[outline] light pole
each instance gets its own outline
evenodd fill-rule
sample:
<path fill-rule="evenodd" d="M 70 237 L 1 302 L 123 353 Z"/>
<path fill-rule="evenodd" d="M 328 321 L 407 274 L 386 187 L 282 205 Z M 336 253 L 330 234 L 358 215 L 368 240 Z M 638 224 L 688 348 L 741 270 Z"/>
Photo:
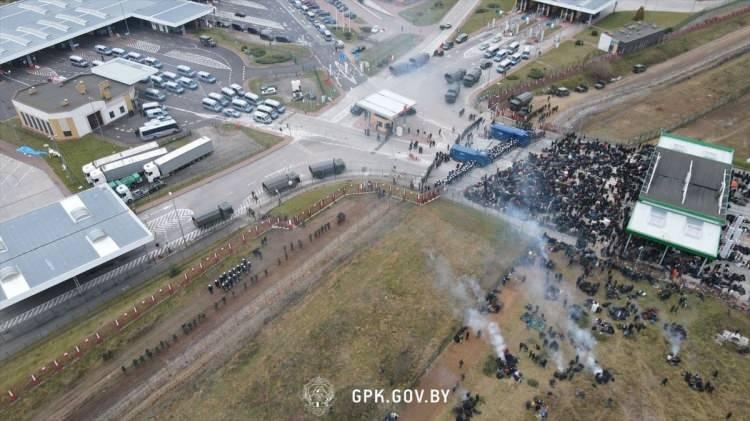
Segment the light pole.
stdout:
<path fill-rule="evenodd" d="M 171 191 L 167 193 L 172 203 L 173 211 L 178 222 L 179 229 L 181 234 L 182 244 L 185 249 L 187 249 L 187 245 L 186 242 L 183 228 L 181 222 L 181 220 L 177 211 L 175 200 L 175 198 L 172 192 Z"/>

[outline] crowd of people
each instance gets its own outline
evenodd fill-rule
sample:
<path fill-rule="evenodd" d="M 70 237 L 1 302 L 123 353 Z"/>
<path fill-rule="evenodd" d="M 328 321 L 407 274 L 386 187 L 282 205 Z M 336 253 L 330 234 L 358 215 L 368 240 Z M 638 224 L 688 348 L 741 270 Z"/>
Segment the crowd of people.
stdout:
<path fill-rule="evenodd" d="M 443 179 L 436 181 L 432 186 L 436 188 L 445 185 L 449 185 L 457 181 L 473 169 L 479 166 L 479 164 L 473 161 L 468 161 L 464 162 L 457 162 L 455 168 L 449 171 L 448 175 Z M 516 141 L 510 140 L 496 143 L 486 151 L 490 161 L 493 162 L 511 150 L 516 146 Z M 446 153 L 436 158 L 441 163 L 447 162 L 450 158 Z"/>

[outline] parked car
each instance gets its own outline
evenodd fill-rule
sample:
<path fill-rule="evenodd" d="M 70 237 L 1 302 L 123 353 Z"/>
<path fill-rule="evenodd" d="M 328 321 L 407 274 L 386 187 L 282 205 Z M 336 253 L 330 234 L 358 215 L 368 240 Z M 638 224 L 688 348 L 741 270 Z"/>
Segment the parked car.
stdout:
<path fill-rule="evenodd" d="M 355 104 L 350 108 L 351 115 L 352 114 L 356 116 L 357 116 L 361 115 L 364 111 L 364 109 Z"/>
<path fill-rule="evenodd" d="M 211 73 L 203 71 L 199 71 L 196 75 L 198 80 L 199 80 L 206 83 L 210 83 L 212 84 L 217 82 L 217 81 L 216 77 L 211 74 Z"/>
<path fill-rule="evenodd" d="M 454 43 L 453 41 L 445 40 L 441 46 L 441 48 L 444 50 L 448 50 L 454 47 Z"/>
<path fill-rule="evenodd" d="M 449 23 L 439 24 L 439 29 L 443 30 L 452 28 L 452 25 Z"/>
<path fill-rule="evenodd" d="M 108 56 L 112 55 L 112 49 L 103 45 L 96 45 L 94 48 L 96 52 L 102 55 Z"/>
<path fill-rule="evenodd" d="M 647 67 L 646 65 L 642 64 L 635 64 L 633 67 L 633 73 L 642 73 L 646 71 Z"/>
<path fill-rule="evenodd" d="M 241 117 L 241 113 L 235 109 L 227 107 L 222 110 L 222 114 L 227 117 L 234 118 L 239 118 Z"/>
<path fill-rule="evenodd" d="M 263 86 L 260 91 L 261 95 L 266 96 L 273 95 L 277 94 L 277 88 L 274 86 Z"/>
<path fill-rule="evenodd" d="M 480 63 L 480 68 L 484 70 L 485 69 L 492 67 L 493 63 L 492 61 L 488 60 L 487 60 Z"/>
<path fill-rule="evenodd" d="M 501 41 L 502 39 L 502 35 L 500 34 L 496 34 L 491 40 L 492 43 L 497 43 Z"/>
<path fill-rule="evenodd" d="M 366 48 L 366 46 L 361 45 L 353 48 L 351 51 L 352 54 L 358 54 L 365 50 Z"/>
<path fill-rule="evenodd" d="M 595 89 L 601 90 L 602 89 L 606 86 L 606 82 L 601 80 L 597 81 L 595 85 L 594 84 Z"/>
<path fill-rule="evenodd" d="M 485 43 L 480 44 L 478 48 L 479 48 L 480 51 L 483 51 L 489 48 L 490 44 L 485 42 Z"/>
<path fill-rule="evenodd" d="M 576 86 L 575 89 L 576 92 L 583 93 L 587 92 L 589 88 L 588 85 L 582 83 Z"/>

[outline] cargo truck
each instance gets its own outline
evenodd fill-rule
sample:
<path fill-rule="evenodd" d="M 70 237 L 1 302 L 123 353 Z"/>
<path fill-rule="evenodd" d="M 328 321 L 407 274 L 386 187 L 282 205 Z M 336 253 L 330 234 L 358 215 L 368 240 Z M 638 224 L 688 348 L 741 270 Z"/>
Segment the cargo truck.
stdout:
<path fill-rule="evenodd" d="M 90 173 L 94 170 L 106 164 L 121 160 L 133 156 L 159 148 L 158 142 L 152 141 L 136 147 L 127 149 L 123 151 L 97 159 L 82 166 L 82 171 L 85 176 L 87 181 L 91 183 L 90 177 Z"/>
<path fill-rule="evenodd" d="M 204 228 L 218 222 L 226 220 L 230 218 L 234 212 L 232 206 L 227 202 L 222 202 L 217 207 L 217 208 L 202 214 L 194 215 L 192 218 L 194 224 L 199 228 Z"/>
<path fill-rule="evenodd" d="M 450 152 L 450 157 L 457 162 L 474 162 L 481 166 L 489 165 L 492 162 L 486 152 L 456 144 L 451 147 Z"/>
<path fill-rule="evenodd" d="M 178 148 L 143 165 L 143 170 L 148 182 L 153 182 L 159 179 L 165 178 L 177 171 L 203 158 L 213 152 L 213 144 L 211 139 L 204 136 Z"/>
<path fill-rule="evenodd" d="M 116 187 L 120 185 L 124 185 L 129 188 L 137 184 L 142 183 L 142 176 L 138 173 L 134 173 L 120 179 L 115 180 L 108 183 L 111 188 L 116 190 Z"/>
<path fill-rule="evenodd" d="M 263 182 L 262 185 L 263 189 L 268 193 L 272 195 L 280 194 L 284 191 L 295 188 L 300 183 L 301 179 L 297 173 L 293 172 L 291 172 L 271 178 Z"/>
<path fill-rule="evenodd" d="M 324 178 L 333 175 L 337 175 L 342 173 L 345 169 L 345 164 L 343 160 L 338 158 L 334 158 L 334 159 L 313 164 L 308 167 L 311 173 L 314 178 Z"/>
<path fill-rule="evenodd" d="M 493 123 L 490 132 L 492 138 L 499 140 L 515 140 L 519 146 L 527 146 L 532 141 L 532 133 L 519 128 L 504 125 L 497 123 Z"/>
<path fill-rule="evenodd" d="M 482 72 L 481 68 L 478 67 L 473 69 L 466 74 L 463 79 L 463 85 L 466 87 L 471 87 L 477 83 L 481 79 Z"/>
<path fill-rule="evenodd" d="M 533 94 L 530 92 L 524 92 L 520 94 L 513 97 L 509 100 L 510 109 L 514 111 L 519 111 L 529 105 L 533 99 Z"/>
<path fill-rule="evenodd" d="M 132 203 L 160 189 L 164 186 L 164 182 L 158 181 L 157 182 L 148 184 L 132 190 L 129 186 L 122 184 L 115 187 L 115 191 L 122 200 L 127 204 Z"/>
<path fill-rule="evenodd" d="M 106 164 L 96 169 L 90 174 L 91 184 L 97 185 L 102 184 L 125 177 L 133 173 L 142 171 L 144 164 L 162 156 L 168 153 L 166 148 L 160 148 L 124 159 Z"/>
<path fill-rule="evenodd" d="M 421 53 L 409 59 L 409 61 L 415 69 L 420 67 L 424 65 L 429 61 L 430 57 L 431 56 L 427 53 Z"/>
<path fill-rule="evenodd" d="M 451 84 L 451 85 L 448 89 L 445 94 L 445 101 L 450 104 L 451 104 L 455 103 L 460 92 L 461 86 L 459 82 L 458 82 Z"/>

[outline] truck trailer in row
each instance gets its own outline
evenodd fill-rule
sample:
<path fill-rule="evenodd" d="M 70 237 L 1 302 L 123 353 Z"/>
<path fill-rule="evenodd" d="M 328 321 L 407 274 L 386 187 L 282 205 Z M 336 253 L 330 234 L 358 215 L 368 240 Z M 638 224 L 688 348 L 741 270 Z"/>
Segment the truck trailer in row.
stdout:
<path fill-rule="evenodd" d="M 342 173 L 346 169 L 345 164 L 343 160 L 338 158 L 334 158 L 334 159 L 313 164 L 308 167 L 313 177 L 321 179 L 333 175 L 337 175 Z"/>
<path fill-rule="evenodd" d="M 155 141 L 149 142 L 136 147 L 130 148 L 123 151 L 100 158 L 93 161 L 82 166 L 82 171 L 85 176 L 87 181 L 91 182 L 90 177 L 90 173 L 94 170 L 99 168 L 104 165 L 147 152 L 159 148 L 158 142 Z"/>
<path fill-rule="evenodd" d="M 143 168 L 147 181 L 152 182 L 169 176 L 175 172 L 212 153 L 214 149 L 212 141 L 210 138 L 204 136 L 178 148 L 145 164 Z"/>
<path fill-rule="evenodd" d="M 263 182 L 262 185 L 263 189 L 270 195 L 275 195 L 294 188 L 300 183 L 301 179 L 297 173 L 293 172 L 289 172 L 269 179 Z"/>
<path fill-rule="evenodd" d="M 157 191 L 164 186 L 163 182 L 158 181 L 156 182 L 143 185 L 137 188 L 131 189 L 131 186 L 123 184 L 117 185 L 114 189 L 120 198 L 127 204 L 129 204 Z"/>
<path fill-rule="evenodd" d="M 159 148 L 141 154 L 117 161 L 106 164 L 95 170 L 90 174 L 91 184 L 97 185 L 120 179 L 136 172 L 142 172 L 144 164 L 162 156 L 167 154 L 167 148 Z"/>
<path fill-rule="evenodd" d="M 492 138 L 499 140 L 516 140 L 519 146 L 527 146 L 531 143 L 532 137 L 532 133 L 522 129 L 497 123 L 493 123 L 490 132 Z"/>
<path fill-rule="evenodd" d="M 474 162 L 481 166 L 489 165 L 492 162 L 486 152 L 474 149 L 457 144 L 451 147 L 450 152 L 450 157 L 457 162 Z"/>
<path fill-rule="evenodd" d="M 217 208 L 199 215 L 194 215 L 192 218 L 194 224 L 199 228 L 203 228 L 212 225 L 216 223 L 230 218 L 234 212 L 232 206 L 227 202 L 222 202 L 217 207 Z"/>

